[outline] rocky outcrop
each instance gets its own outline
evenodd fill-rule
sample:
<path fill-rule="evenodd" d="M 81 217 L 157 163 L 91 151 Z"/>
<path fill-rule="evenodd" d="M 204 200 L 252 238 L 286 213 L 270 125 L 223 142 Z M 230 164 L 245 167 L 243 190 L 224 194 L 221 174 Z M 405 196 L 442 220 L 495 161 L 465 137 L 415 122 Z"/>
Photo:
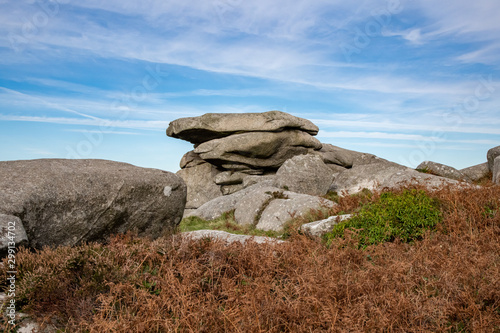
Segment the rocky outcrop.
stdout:
<path fill-rule="evenodd" d="M 206 220 L 212 220 L 218 217 L 223 213 L 229 211 L 234 210 L 235 221 L 239 224 L 244 225 L 255 225 L 257 229 L 268 230 L 281 231 L 285 223 L 293 217 L 298 217 L 308 213 L 312 209 L 332 208 L 335 203 L 320 197 L 286 191 L 264 183 L 260 183 L 230 195 L 217 198 L 203 205 L 196 210 L 188 214 L 188 216 L 197 216 Z"/>
<path fill-rule="evenodd" d="M 310 154 L 321 149 L 323 145 L 313 135 L 317 135 L 318 127 L 308 120 L 296 117 L 280 111 L 270 111 L 261 113 L 221 114 L 206 114 L 199 117 L 182 118 L 171 122 L 167 130 L 167 135 L 186 140 L 195 144 L 194 150 L 185 154 L 180 163 L 181 170 L 177 174 L 184 179 L 188 186 L 187 212 L 200 207 L 205 203 L 221 195 L 230 195 L 259 182 L 270 179 L 282 165 L 286 161 L 298 155 Z"/>
<path fill-rule="evenodd" d="M 326 219 L 321 220 L 308 223 L 301 225 L 300 229 L 303 233 L 312 237 L 320 237 L 327 233 L 332 231 L 335 225 L 352 217 L 352 214 L 344 214 L 346 215 L 331 216 Z"/>
<path fill-rule="evenodd" d="M 199 117 L 191 117 L 178 119 L 170 123 L 167 132 L 168 136 L 188 141 L 192 143 L 197 144 L 239 133 L 256 132 L 280 132 L 284 130 L 296 129 L 315 136 L 318 132 L 318 127 L 308 120 L 296 117 L 281 111 L 270 111 L 262 113 L 211 113 L 205 114 Z"/>
<path fill-rule="evenodd" d="M 279 188 L 283 188 L 293 192 L 319 196 L 325 195 L 330 188 L 334 178 L 332 171 L 323 161 L 322 157 L 315 155 L 298 155 L 286 161 L 278 170 L 276 174 L 276 183 Z"/>
<path fill-rule="evenodd" d="M 488 166 L 489 170 L 493 172 L 494 166 L 494 162 L 496 158 L 496 157 L 500 156 L 500 146 L 496 146 L 496 147 L 489 149 L 487 153 L 487 158 Z"/>
<path fill-rule="evenodd" d="M 45 246 L 74 245 L 89 241 L 103 241 L 111 234 L 135 230 L 142 236 L 158 237 L 167 230 L 176 227 L 180 221 L 184 210 L 186 195 L 186 186 L 181 178 L 169 172 L 153 169 L 140 168 L 129 164 L 103 160 L 81 160 L 44 159 L 38 160 L 0 162 L 0 213 L 19 217 L 27 235 L 29 246 L 39 248 Z"/>
<path fill-rule="evenodd" d="M 474 182 L 477 182 L 483 179 L 488 176 L 489 172 L 488 164 L 487 162 L 466 168 L 459 170 L 460 172 Z"/>
<path fill-rule="evenodd" d="M 439 187 L 448 184 L 459 184 L 458 181 L 446 178 L 420 172 L 394 163 L 381 162 L 377 163 L 356 166 L 341 173 L 334 181 L 333 188 L 340 194 L 353 194 L 361 191 L 365 188 L 372 191 L 386 188 L 393 189 L 409 184 L 420 184 L 432 188 Z"/>
<path fill-rule="evenodd" d="M 468 177 L 458 170 L 454 168 L 440 163 L 429 161 L 424 161 L 417 166 L 416 170 L 431 173 L 431 174 L 455 180 L 462 181 L 472 182 L 472 180 Z"/>

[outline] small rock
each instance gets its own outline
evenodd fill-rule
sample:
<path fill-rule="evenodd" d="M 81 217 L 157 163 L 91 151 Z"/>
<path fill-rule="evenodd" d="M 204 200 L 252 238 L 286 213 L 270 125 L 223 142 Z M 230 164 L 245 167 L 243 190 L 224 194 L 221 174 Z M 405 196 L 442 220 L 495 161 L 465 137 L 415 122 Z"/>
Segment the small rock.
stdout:
<path fill-rule="evenodd" d="M 228 171 L 224 171 L 222 172 L 221 172 L 215 176 L 215 183 L 218 185 L 229 185 L 242 184 L 243 182 L 243 178 L 247 175 L 243 174 L 245 173 Z"/>
<path fill-rule="evenodd" d="M 14 239 L 15 247 L 24 246 L 28 246 L 28 239 L 22 221 L 18 217 L 10 215 L 0 214 L 0 257 L 4 256 L 8 254 L 9 245 L 12 241 L 10 238 L 11 235 Z"/>
<path fill-rule="evenodd" d="M 252 241 L 260 244 L 265 243 L 273 243 L 277 244 L 284 243 L 284 241 L 275 238 L 262 236 L 256 236 L 244 235 L 232 234 L 225 231 L 217 230 L 196 230 L 198 231 L 185 232 L 181 234 L 183 238 L 194 239 L 194 240 L 208 238 L 226 241 L 227 245 L 235 242 L 239 242 L 243 244 L 248 241 Z"/>
<path fill-rule="evenodd" d="M 334 226 L 339 223 L 348 219 L 353 215 L 350 214 L 344 214 L 346 215 L 332 216 L 326 219 L 312 222 L 305 224 L 301 226 L 300 230 L 306 234 L 313 237 L 320 237 L 325 234 L 332 231 Z"/>

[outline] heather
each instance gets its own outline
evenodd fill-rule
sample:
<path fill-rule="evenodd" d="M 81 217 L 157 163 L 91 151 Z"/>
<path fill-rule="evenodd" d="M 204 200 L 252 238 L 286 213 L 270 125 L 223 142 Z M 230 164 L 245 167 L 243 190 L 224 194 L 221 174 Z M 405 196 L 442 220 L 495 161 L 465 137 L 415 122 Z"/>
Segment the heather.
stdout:
<path fill-rule="evenodd" d="M 114 236 L 105 244 L 90 244 L 74 247 L 45 248 L 34 253 L 24 249 L 17 254 L 17 306 L 41 323 L 54 323 L 64 332 L 362 332 L 498 332 L 500 328 L 500 187 L 488 185 L 480 188 L 455 188 L 450 186 L 432 191 L 420 188 L 408 188 L 397 191 L 386 191 L 334 198 L 339 204 L 327 211 L 314 211 L 306 218 L 295 219 L 287 228 L 287 242 L 280 244 L 226 243 L 208 239 L 189 241 L 177 236 L 165 236 L 153 241 L 131 234 Z M 409 209 L 408 215 L 416 214 L 424 206 L 433 222 L 429 227 L 418 229 L 418 237 L 407 238 L 396 234 L 377 242 L 366 242 L 359 224 L 344 228 L 336 237 L 330 235 L 327 242 L 302 235 L 296 227 L 309 220 L 339 213 L 354 213 L 359 217 L 383 216 L 388 220 L 392 215 L 387 203 L 402 197 L 409 204 L 400 208 Z M 5 320 L 2 324 L 5 330 L 9 327 Z"/>

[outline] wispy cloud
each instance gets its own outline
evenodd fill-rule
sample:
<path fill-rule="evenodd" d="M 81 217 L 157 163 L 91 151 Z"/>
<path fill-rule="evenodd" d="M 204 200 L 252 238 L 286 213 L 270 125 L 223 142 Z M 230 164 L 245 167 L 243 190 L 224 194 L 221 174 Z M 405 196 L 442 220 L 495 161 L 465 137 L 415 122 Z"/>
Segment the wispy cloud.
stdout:
<path fill-rule="evenodd" d="M 37 156 L 41 156 L 48 157 L 55 156 L 58 155 L 53 152 L 45 149 L 34 148 L 28 147 L 26 147 L 22 149 L 30 154 L 32 154 Z"/>
<path fill-rule="evenodd" d="M 118 131 L 108 130 L 92 130 L 74 129 L 68 129 L 64 131 L 70 132 L 87 133 L 106 134 L 126 135 L 142 135 L 141 133 L 133 132 Z"/>
<path fill-rule="evenodd" d="M 500 106 L 500 26 L 498 18 L 500 2 L 493 0 L 393 1 L 373 1 L 351 2 L 336 0 L 295 1 L 293 7 L 285 0 L 268 1 L 216 0 L 167 1 L 149 0 L 134 2 L 89 0 L 80 2 L 3 1 L 0 17 L 0 120 L 91 127 L 90 131 L 105 131 L 126 136 L 136 135 L 130 130 L 164 130 L 172 119 L 212 112 L 260 112 L 272 109 L 281 109 L 312 120 L 321 128 L 320 137 L 355 139 L 372 144 L 381 144 L 396 148 L 411 147 L 413 141 L 435 139 L 433 132 L 446 133 L 438 140 L 448 146 L 493 144 L 500 132 L 498 113 Z M 164 71 L 154 88 L 145 88 L 144 78 L 156 64 Z M 483 77 L 491 78 L 487 90 L 477 88 Z M 349 60 L 340 45 L 348 45 L 352 53 Z M 52 6 L 52 12 L 42 9 L 44 4 Z M 48 15 L 46 22 L 35 21 L 44 15 Z M 83 132 L 83 129 L 68 129 L 68 132 Z M 30 23 L 37 29 L 27 29 Z"/>

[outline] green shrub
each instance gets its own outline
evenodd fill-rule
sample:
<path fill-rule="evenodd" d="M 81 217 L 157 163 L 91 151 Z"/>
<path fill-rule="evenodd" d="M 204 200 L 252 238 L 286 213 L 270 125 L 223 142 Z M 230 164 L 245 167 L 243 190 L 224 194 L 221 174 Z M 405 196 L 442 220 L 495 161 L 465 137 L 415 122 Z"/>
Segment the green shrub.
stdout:
<path fill-rule="evenodd" d="M 398 238 L 404 242 L 408 242 L 419 239 L 422 237 L 426 230 L 431 229 L 440 221 L 441 217 L 439 208 L 436 200 L 431 198 L 422 190 L 405 190 L 400 193 L 387 192 L 382 194 L 377 202 L 365 206 L 354 217 L 335 226 L 332 231 L 324 236 L 329 246 L 334 238 L 345 238 L 345 230 L 350 230 L 353 234 L 352 238 L 358 241 L 358 247 L 363 248 L 369 245 L 392 241 Z"/>

